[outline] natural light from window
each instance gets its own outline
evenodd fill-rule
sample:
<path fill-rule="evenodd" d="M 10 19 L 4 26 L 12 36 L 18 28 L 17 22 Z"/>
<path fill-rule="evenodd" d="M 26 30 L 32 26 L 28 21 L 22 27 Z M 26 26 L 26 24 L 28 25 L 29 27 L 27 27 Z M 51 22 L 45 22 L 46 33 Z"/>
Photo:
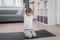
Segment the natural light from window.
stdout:
<path fill-rule="evenodd" d="M 23 5 L 23 0 L 0 0 L 0 6 L 3 6 L 8 7 L 6 6 L 11 7 L 9 6 L 14 7 L 12 6 L 17 7 L 22 7 Z"/>

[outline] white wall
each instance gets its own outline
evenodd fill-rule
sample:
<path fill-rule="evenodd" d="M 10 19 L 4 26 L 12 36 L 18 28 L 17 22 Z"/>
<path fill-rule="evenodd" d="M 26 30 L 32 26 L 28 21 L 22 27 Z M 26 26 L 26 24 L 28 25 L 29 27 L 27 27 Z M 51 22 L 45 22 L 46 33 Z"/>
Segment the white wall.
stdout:
<path fill-rule="evenodd" d="M 57 0 L 57 24 L 59 24 L 60 26 L 60 0 Z"/>

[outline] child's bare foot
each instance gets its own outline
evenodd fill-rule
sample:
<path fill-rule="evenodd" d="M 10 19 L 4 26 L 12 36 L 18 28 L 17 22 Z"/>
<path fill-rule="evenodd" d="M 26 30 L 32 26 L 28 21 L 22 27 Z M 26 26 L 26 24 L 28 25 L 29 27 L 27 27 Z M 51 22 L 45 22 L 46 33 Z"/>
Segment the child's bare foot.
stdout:
<path fill-rule="evenodd" d="M 25 35 L 25 38 L 30 39 L 32 38 L 32 35 Z"/>
<path fill-rule="evenodd" d="M 33 30 L 32 34 L 32 38 L 33 36 L 34 38 L 38 36 L 36 34 Z"/>

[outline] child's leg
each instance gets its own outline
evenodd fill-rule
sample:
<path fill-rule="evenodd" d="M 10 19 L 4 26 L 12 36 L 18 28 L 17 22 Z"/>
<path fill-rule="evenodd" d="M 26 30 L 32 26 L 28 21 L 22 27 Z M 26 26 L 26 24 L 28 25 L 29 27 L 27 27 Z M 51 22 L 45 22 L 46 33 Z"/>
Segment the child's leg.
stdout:
<path fill-rule="evenodd" d="M 37 36 L 34 30 L 32 30 L 32 37 L 36 37 Z"/>
<path fill-rule="evenodd" d="M 24 30 L 25 37 L 32 38 L 32 36 L 31 32 L 27 29 L 28 30 Z"/>

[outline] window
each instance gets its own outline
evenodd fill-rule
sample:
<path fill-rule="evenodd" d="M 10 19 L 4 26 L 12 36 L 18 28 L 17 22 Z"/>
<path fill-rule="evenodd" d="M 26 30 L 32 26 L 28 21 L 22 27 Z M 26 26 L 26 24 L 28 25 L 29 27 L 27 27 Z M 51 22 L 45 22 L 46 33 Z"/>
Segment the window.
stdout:
<path fill-rule="evenodd" d="M 9 6 L 13 6 L 14 4 L 13 5 L 13 0 L 4 0 L 4 5 Z"/>
<path fill-rule="evenodd" d="M 15 5 L 18 6 L 23 6 L 23 0 L 16 0 L 16 1 Z"/>
<path fill-rule="evenodd" d="M 1 4 L 1 0 L 0 1 L 0 6 Z"/>
<path fill-rule="evenodd" d="M 17 1 L 17 0 L 16 1 L 16 6 L 20 6 L 20 0 Z"/>
<path fill-rule="evenodd" d="M 0 6 L 10 6 L 8 7 L 12 6 L 21 7 L 23 6 L 22 3 L 23 5 L 23 0 L 0 0 Z"/>

